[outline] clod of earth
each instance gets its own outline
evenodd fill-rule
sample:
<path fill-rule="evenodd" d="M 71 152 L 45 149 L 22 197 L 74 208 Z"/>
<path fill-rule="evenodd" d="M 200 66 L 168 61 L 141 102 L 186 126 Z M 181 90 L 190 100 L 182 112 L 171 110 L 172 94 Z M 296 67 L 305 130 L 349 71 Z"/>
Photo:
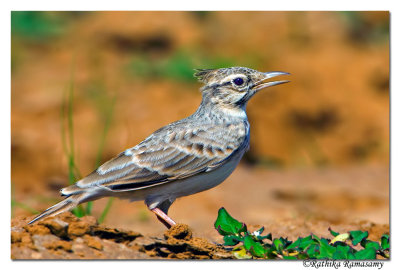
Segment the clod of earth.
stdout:
<path fill-rule="evenodd" d="M 11 259 L 18 259 L 231 259 L 232 255 L 221 246 L 209 242 L 205 239 L 192 236 L 192 232 L 186 224 L 178 224 L 165 232 L 163 237 L 148 237 L 136 232 L 107 227 L 97 224 L 95 217 L 86 216 L 80 219 L 68 212 L 51 218 L 46 219 L 33 225 L 26 225 L 29 218 L 16 218 L 12 220 L 11 237 Z"/>

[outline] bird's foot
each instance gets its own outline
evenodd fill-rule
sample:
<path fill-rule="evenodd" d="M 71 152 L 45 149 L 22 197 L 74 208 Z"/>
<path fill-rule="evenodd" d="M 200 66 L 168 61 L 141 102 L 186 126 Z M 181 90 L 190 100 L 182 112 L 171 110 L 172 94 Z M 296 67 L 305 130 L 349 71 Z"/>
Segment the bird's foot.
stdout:
<path fill-rule="evenodd" d="M 177 224 L 176 223 L 176 222 L 169 217 L 168 215 L 158 208 L 152 208 L 154 209 L 149 209 L 154 213 L 155 213 L 157 217 L 168 229 Z"/>

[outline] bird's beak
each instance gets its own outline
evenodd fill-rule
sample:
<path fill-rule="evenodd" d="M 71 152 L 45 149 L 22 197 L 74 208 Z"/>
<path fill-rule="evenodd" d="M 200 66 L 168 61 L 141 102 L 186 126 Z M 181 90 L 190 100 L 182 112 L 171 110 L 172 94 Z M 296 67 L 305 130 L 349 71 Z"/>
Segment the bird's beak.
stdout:
<path fill-rule="evenodd" d="M 274 77 L 282 75 L 290 75 L 290 73 L 285 72 L 273 71 L 275 72 L 270 72 L 260 73 L 258 80 L 253 86 L 252 89 L 256 92 L 262 89 L 273 86 L 285 83 L 290 82 L 289 80 L 271 81 L 265 81 L 267 80 Z"/>

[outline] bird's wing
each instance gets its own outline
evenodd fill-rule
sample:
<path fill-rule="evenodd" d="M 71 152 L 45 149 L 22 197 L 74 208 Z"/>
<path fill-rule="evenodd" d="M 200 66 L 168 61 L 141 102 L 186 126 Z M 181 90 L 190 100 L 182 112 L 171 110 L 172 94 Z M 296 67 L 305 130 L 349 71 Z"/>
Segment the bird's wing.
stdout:
<path fill-rule="evenodd" d="M 138 145 L 121 153 L 116 157 L 105 163 L 89 175 L 76 183 L 75 187 L 84 188 L 95 186 L 101 186 L 109 189 L 112 191 L 125 191 L 145 188 L 166 183 L 173 180 L 185 178 L 200 172 L 204 172 L 213 170 L 219 167 L 227 161 L 232 153 L 241 146 L 245 139 L 246 126 L 228 125 L 211 125 L 210 124 L 191 128 L 181 125 L 171 125 L 158 130 Z M 234 128 L 236 132 L 231 132 Z"/>

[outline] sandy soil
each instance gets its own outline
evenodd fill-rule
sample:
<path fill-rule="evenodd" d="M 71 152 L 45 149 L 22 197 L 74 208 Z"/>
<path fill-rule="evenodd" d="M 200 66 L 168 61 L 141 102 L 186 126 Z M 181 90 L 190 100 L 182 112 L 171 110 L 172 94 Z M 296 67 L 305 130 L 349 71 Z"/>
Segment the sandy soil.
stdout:
<path fill-rule="evenodd" d="M 54 218 L 50 218 L 33 225 L 26 225 L 27 219 L 16 219 L 12 221 L 11 240 L 12 259 L 164 259 L 227 259 L 233 256 L 219 245 L 213 244 L 204 239 L 192 236 L 192 232 L 187 225 L 177 224 L 160 236 L 156 237 L 146 237 L 139 233 L 101 226 L 97 225 L 95 217 L 87 216 L 79 219 L 70 213 L 64 213 Z"/>

